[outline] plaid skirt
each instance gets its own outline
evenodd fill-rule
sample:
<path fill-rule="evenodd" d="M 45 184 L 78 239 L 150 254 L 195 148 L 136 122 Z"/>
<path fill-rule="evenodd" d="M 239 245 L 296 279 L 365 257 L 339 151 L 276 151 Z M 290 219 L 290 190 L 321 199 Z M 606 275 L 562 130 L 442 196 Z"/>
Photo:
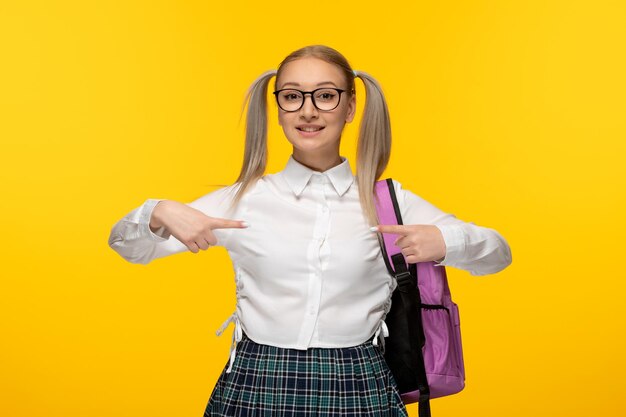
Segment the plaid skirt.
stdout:
<path fill-rule="evenodd" d="M 205 410 L 204 417 L 335 417 L 409 417 L 401 398 L 395 381 L 384 359 L 383 352 L 370 341 L 353 347 L 333 348 L 310 348 L 306 350 L 283 348 L 255 343 L 244 334 L 237 346 L 237 353 L 230 373 L 226 373 L 228 363 L 218 378 Z"/>

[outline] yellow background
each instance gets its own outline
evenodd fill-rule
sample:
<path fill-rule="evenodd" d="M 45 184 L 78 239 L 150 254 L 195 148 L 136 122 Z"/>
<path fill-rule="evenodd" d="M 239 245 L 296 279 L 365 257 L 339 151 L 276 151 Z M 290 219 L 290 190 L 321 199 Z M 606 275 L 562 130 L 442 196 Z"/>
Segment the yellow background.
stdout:
<path fill-rule="evenodd" d="M 236 179 L 243 157 L 243 124 L 238 121 L 245 90 L 260 73 L 273 68 L 291 51 L 314 42 L 329 45 L 344 53 L 355 69 L 367 71 L 381 82 L 389 104 L 393 130 L 393 154 L 385 177 L 396 177 L 407 188 L 458 218 L 498 230 L 512 246 L 513 265 L 498 274 L 480 277 L 448 267 L 454 300 L 460 305 L 467 380 L 463 393 L 432 401 L 433 416 L 623 416 L 625 383 L 624 244 L 626 118 L 625 7 L 622 1 L 379 1 L 240 2 L 177 1 L 3 1 L 0 5 L 0 95 L 2 275 L 0 283 L 0 415 L 14 417 L 31 416 L 201 416 L 216 379 L 227 360 L 232 327 L 219 339 L 214 332 L 235 307 L 232 265 L 224 248 L 163 258 L 145 266 L 127 263 L 106 245 L 112 224 L 151 197 L 188 202 Z M 271 103 L 269 173 L 282 169 L 292 150 L 276 122 L 276 105 Z M 341 152 L 356 166 L 354 143 L 360 116 L 344 133 Z M 363 84 L 357 80 L 360 113 L 364 96 Z"/>

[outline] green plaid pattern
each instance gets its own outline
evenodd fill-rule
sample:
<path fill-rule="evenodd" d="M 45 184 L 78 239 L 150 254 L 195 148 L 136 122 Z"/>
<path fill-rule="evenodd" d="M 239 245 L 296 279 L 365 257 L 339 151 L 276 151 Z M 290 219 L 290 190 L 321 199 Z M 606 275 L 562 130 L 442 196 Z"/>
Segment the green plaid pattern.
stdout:
<path fill-rule="evenodd" d="M 357 346 L 341 348 L 310 348 L 306 350 L 289 349 L 255 343 L 244 334 L 242 340 L 238 343 L 236 356 L 231 373 L 226 373 L 227 364 L 217 381 L 204 413 L 204 417 L 328 417 L 332 416 L 351 417 L 409 417 L 398 391 L 397 386 L 380 350 L 369 341 Z"/>

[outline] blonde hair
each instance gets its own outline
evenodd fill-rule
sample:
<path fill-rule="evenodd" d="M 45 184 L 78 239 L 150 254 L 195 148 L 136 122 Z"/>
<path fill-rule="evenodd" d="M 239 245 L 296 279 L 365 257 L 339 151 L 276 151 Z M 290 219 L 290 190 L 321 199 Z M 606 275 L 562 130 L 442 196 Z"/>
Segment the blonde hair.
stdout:
<path fill-rule="evenodd" d="M 391 148 L 391 130 L 388 108 L 380 84 L 370 75 L 361 71 L 355 73 L 345 57 L 336 50 L 324 45 L 310 45 L 297 50 L 288 55 L 280 64 L 277 70 L 270 70 L 260 75 L 248 89 L 242 108 L 242 115 L 247 102 L 246 133 L 244 160 L 240 173 L 235 183 L 240 185 L 231 204 L 231 209 L 237 204 L 251 185 L 264 175 L 267 162 L 267 91 L 270 78 L 276 76 L 274 88 L 284 65 L 292 61 L 306 57 L 314 57 L 339 67 L 344 74 L 347 85 L 347 100 L 355 93 L 355 75 L 361 78 L 365 86 L 366 98 L 358 136 L 357 151 L 356 178 L 362 210 L 371 225 L 375 225 L 379 222 L 374 203 L 374 186 L 386 168 L 389 160 Z"/>

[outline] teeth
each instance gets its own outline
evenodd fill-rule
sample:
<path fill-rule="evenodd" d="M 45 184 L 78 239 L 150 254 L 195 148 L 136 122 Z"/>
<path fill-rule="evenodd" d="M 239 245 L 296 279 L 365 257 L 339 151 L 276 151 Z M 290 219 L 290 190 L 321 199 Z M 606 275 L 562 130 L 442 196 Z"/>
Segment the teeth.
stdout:
<path fill-rule="evenodd" d="M 321 128 L 304 127 L 302 128 L 300 128 L 300 130 L 308 132 L 311 132 L 321 130 Z"/>

